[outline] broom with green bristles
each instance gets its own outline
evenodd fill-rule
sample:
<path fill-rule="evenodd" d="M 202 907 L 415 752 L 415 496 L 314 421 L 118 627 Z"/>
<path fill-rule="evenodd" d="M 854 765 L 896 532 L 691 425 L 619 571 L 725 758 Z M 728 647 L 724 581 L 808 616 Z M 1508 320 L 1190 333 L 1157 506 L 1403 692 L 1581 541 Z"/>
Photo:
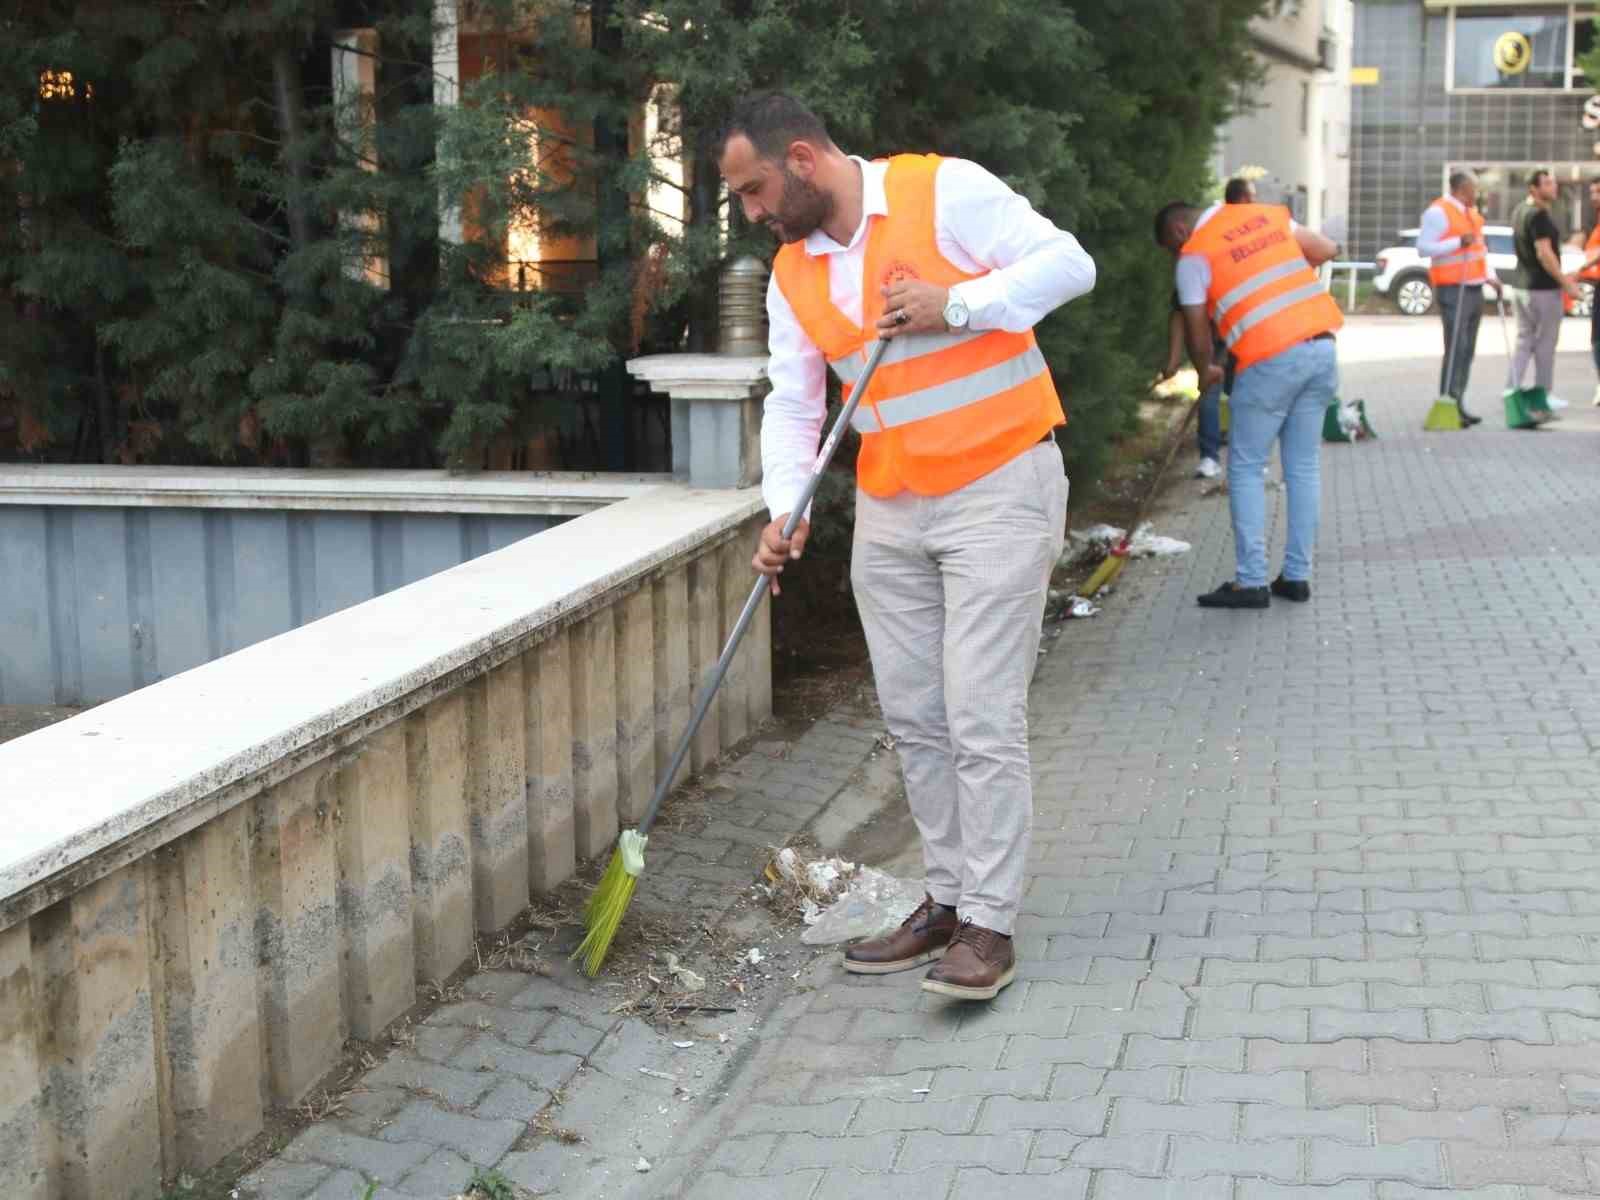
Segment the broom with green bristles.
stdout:
<path fill-rule="evenodd" d="M 609 864 L 585 911 L 586 935 L 571 957 L 582 958 L 585 973 L 593 977 L 602 965 L 630 903 L 644 865 L 644 853 L 651 828 L 737 650 L 771 583 L 765 576 L 759 576 L 711 674 L 700 690 L 688 725 L 636 829 L 623 830 Z M 790 539 L 811 503 L 844 432 L 849 425 L 890 341 L 878 339 L 814 462 L 812 472 L 783 529 L 783 538 Z"/>

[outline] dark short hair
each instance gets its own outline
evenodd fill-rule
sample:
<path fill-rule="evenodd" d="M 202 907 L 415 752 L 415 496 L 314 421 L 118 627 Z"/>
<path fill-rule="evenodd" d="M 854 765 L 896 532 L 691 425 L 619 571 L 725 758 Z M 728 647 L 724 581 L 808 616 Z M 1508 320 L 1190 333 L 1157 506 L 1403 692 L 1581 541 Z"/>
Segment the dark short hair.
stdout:
<path fill-rule="evenodd" d="M 1552 173 L 1550 170 L 1541 168 L 1534 171 L 1530 178 L 1529 187 L 1530 189 L 1540 186 L 1544 179 L 1551 177 Z"/>
<path fill-rule="evenodd" d="M 1162 207 L 1155 215 L 1154 224 L 1154 239 L 1157 245 L 1165 247 L 1164 239 L 1168 226 L 1178 215 L 1193 210 L 1196 206 L 1189 202 L 1180 200 L 1170 202 Z"/>
<path fill-rule="evenodd" d="M 1448 187 L 1451 192 L 1455 191 L 1465 182 L 1473 177 L 1472 173 L 1467 171 L 1455 171 L 1450 174 L 1448 178 Z"/>
<path fill-rule="evenodd" d="M 1227 181 L 1224 193 L 1224 202 L 1230 204 L 1243 203 L 1250 195 L 1251 185 L 1249 181 L 1243 178 L 1235 177 Z"/>
<path fill-rule="evenodd" d="M 716 143 L 719 158 L 731 137 L 739 133 L 748 138 L 759 155 L 770 160 L 782 160 L 793 141 L 804 140 L 825 148 L 833 144 L 825 124 L 806 106 L 794 97 L 782 92 L 769 91 L 750 94 L 736 104 L 719 134 Z"/>

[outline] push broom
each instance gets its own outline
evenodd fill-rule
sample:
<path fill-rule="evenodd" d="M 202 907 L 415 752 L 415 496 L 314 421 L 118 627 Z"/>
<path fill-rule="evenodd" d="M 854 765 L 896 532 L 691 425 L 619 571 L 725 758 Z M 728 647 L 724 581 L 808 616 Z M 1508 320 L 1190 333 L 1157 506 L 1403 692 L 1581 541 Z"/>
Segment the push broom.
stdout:
<path fill-rule="evenodd" d="M 1452 332 L 1448 346 L 1448 358 L 1444 391 L 1430 408 L 1423 425 L 1424 431 L 1458 431 L 1463 429 L 1459 406 L 1451 393 L 1455 365 L 1460 352 L 1459 341 L 1462 317 L 1465 306 L 1464 299 L 1458 294 L 1455 314 L 1452 323 Z"/>
<path fill-rule="evenodd" d="M 771 583 L 765 576 L 759 576 L 712 671 L 701 688 L 690 719 L 636 829 L 622 830 L 617 846 L 585 912 L 586 935 L 571 956 L 582 959 L 585 973 L 593 977 L 602 965 L 630 903 L 642 871 L 649 832 L 730 665 L 733 658 Z M 890 341 L 877 339 L 864 368 L 813 463 L 812 472 L 783 529 L 783 538 L 790 538 L 809 507 L 841 439 L 859 405 Z"/>

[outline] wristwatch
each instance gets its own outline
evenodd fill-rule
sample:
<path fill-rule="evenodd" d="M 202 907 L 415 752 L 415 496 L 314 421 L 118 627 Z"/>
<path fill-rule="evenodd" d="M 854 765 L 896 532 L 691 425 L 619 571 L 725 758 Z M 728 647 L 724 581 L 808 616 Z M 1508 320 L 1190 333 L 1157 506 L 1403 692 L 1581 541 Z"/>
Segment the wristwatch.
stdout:
<path fill-rule="evenodd" d="M 970 317 L 970 312 L 966 304 L 954 290 L 950 289 L 947 293 L 947 302 L 943 310 L 943 318 L 947 326 L 953 330 L 964 329 L 968 324 Z"/>

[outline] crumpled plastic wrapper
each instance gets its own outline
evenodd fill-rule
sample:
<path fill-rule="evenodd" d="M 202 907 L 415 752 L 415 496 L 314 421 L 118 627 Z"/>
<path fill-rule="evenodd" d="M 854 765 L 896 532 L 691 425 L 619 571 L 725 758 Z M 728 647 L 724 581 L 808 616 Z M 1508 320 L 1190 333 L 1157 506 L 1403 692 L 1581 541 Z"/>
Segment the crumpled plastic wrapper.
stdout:
<path fill-rule="evenodd" d="M 894 930 L 921 902 L 925 893 L 921 883 L 901 879 L 869 867 L 861 867 L 854 874 L 844 895 L 819 913 L 817 919 L 801 935 L 803 943 L 810 945 L 832 945 L 859 938 L 873 937 Z"/>
<path fill-rule="evenodd" d="M 1100 607 L 1084 597 L 1052 589 L 1047 596 L 1047 615 L 1053 620 L 1080 619 L 1095 616 L 1101 611 Z"/>
<path fill-rule="evenodd" d="M 681 965 L 677 955 L 670 952 L 667 956 L 667 967 L 675 982 L 684 992 L 693 993 L 705 990 L 707 981 L 701 976 L 686 967 Z"/>
<path fill-rule="evenodd" d="M 1134 558 L 1172 556 L 1189 552 L 1192 547 L 1189 542 L 1153 533 L 1149 522 L 1143 522 L 1136 528 L 1130 540 L 1128 554 Z M 1070 537 L 1075 546 L 1063 554 L 1062 561 L 1064 565 L 1081 557 L 1086 548 L 1108 552 L 1120 543 L 1125 530 L 1105 524 L 1096 524 L 1081 530 L 1072 530 Z"/>

